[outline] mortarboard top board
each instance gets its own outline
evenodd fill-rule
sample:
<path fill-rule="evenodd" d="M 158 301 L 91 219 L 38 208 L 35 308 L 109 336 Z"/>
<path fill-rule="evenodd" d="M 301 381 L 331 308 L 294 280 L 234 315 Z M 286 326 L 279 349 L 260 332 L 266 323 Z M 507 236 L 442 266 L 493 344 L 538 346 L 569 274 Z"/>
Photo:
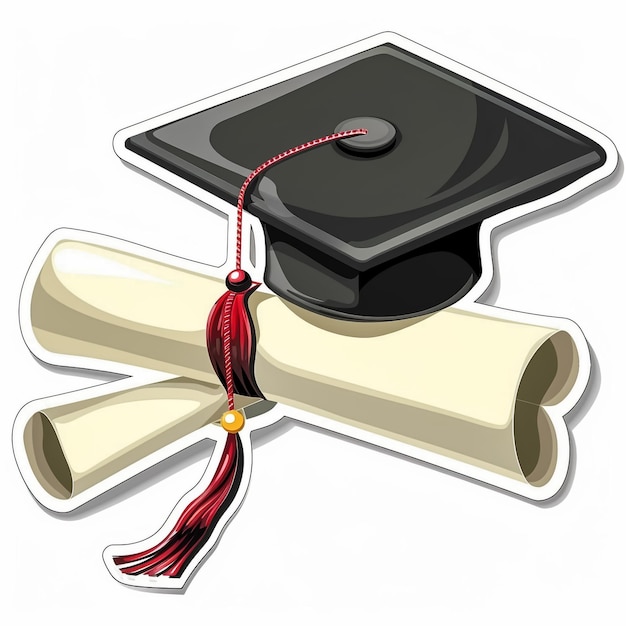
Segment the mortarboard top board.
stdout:
<path fill-rule="evenodd" d="M 598 133 L 537 102 L 396 35 L 386 33 L 248 86 L 247 90 L 200 103 L 129 129 L 123 136 L 123 158 L 151 171 L 146 162 L 235 206 L 240 186 L 250 171 L 275 154 L 334 131 L 365 127 L 369 134 L 318 147 L 274 165 L 253 188 L 245 209 L 262 221 L 266 244 L 265 283 L 284 299 L 310 310 L 334 317 L 359 320 L 397 319 L 435 311 L 456 302 L 470 290 L 482 273 L 478 235 L 482 221 L 508 209 L 536 201 L 568 187 L 569 195 L 606 175 L 607 153 L 612 144 Z"/>

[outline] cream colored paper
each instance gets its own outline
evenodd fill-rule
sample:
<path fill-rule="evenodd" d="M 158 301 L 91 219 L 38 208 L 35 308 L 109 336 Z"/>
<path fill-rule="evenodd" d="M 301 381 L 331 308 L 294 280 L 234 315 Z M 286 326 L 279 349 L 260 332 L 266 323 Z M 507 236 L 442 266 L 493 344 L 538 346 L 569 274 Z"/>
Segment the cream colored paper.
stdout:
<path fill-rule="evenodd" d="M 69 499 L 176 440 L 215 420 L 227 408 L 223 388 L 187 379 L 173 379 L 73 403 L 39 410 L 32 415 L 26 423 L 23 435 L 25 451 L 33 473 L 42 487 L 55 498 Z"/>
<path fill-rule="evenodd" d="M 556 437 L 542 406 L 555 404 L 567 394 L 576 378 L 578 359 L 573 339 L 563 331 L 452 308 L 413 320 L 372 323 L 344 322 L 318 316 L 287 304 L 274 296 L 257 292 L 249 299 L 258 339 L 255 375 L 266 397 L 453 458 L 539 487 L 550 479 L 556 460 Z M 35 337 L 45 350 L 145 367 L 217 384 L 205 347 L 205 323 L 210 308 L 225 289 L 221 280 L 94 244 L 63 240 L 53 248 L 35 284 L 31 302 L 31 320 Z"/>

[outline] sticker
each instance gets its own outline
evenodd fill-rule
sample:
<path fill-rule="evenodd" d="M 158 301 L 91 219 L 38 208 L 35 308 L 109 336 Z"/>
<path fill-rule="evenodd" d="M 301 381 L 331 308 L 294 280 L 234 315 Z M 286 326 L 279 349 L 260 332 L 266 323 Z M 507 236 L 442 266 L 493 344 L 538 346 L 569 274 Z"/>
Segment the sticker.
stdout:
<path fill-rule="evenodd" d="M 24 283 L 19 319 L 27 346 L 38 359 L 50 364 L 116 372 L 131 378 L 24 406 L 16 419 L 13 442 L 17 463 L 28 487 L 43 507 L 67 513 L 193 443 L 207 438 L 218 442 L 204 477 L 181 499 L 156 535 L 136 544 L 108 546 L 103 557 L 111 575 L 126 585 L 161 589 L 184 588 L 243 502 L 251 471 L 251 433 L 287 417 L 412 457 L 536 501 L 552 498 L 564 484 L 570 461 L 569 435 L 563 418 L 582 396 L 590 376 L 590 354 L 582 331 L 570 320 L 505 310 L 477 302 L 494 278 L 490 234 L 499 225 L 563 200 L 609 176 L 617 166 L 617 152 L 602 134 L 532 99 L 395 34 L 385 33 L 118 132 L 113 143 L 119 157 L 228 216 L 235 238 L 225 267 L 214 268 L 99 234 L 65 229 L 53 232 L 37 254 Z M 403 102 L 393 88 L 398 82 L 409 95 L 415 81 L 422 120 L 414 123 L 416 101 Z M 360 87 L 373 94 L 367 103 L 351 81 L 365 74 L 380 88 Z M 333 95 L 331 113 L 318 105 Z"/>

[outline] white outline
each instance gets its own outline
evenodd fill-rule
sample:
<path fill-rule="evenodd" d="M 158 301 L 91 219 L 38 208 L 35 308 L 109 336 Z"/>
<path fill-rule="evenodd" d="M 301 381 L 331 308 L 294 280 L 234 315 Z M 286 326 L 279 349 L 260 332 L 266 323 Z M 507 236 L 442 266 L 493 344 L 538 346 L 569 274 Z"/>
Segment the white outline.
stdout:
<path fill-rule="evenodd" d="M 508 210 L 484 221 L 480 231 L 479 244 L 483 267 L 483 273 L 474 288 L 453 307 L 521 322 L 548 326 L 570 333 L 579 353 L 580 365 L 577 378 L 569 394 L 557 405 L 544 407 L 554 427 L 557 441 L 557 466 L 548 484 L 537 487 L 434 453 L 297 409 L 277 405 L 265 414 L 254 418 L 243 432 L 244 445 L 250 446 L 250 432 L 277 422 L 284 416 L 387 449 L 463 475 L 535 501 L 547 500 L 557 494 L 566 480 L 570 459 L 569 434 L 564 417 L 579 401 L 589 381 L 591 369 L 590 353 L 583 333 L 575 323 L 568 319 L 529 314 L 480 304 L 476 301 L 486 292 L 494 277 L 491 235 L 496 228 L 522 216 L 558 203 L 609 176 L 616 170 L 619 157 L 614 145 L 606 136 L 576 120 L 526 95 L 394 33 L 381 33 L 337 50 L 121 130 L 113 137 L 114 150 L 121 159 L 222 213 L 233 223 L 236 212 L 235 207 L 132 152 L 126 149 L 124 143 L 129 137 L 317 68 L 381 44 L 394 44 L 533 109 L 570 127 L 601 145 L 607 156 L 606 162 L 599 168 L 549 196 Z M 110 237 L 84 231 L 61 229 L 52 233 L 39 250 L 25 278 L 20 301 L 20 325 L 26 345 L 36 357 L 50 364 L 116 372 L 133 377 L 54 397 L 57 404 L 92 398 L 112 391 L 126 389 L 171 377 L 169 373 L 156 372 L 91 358 L 67 356 L 48 352 L 36 341 L 30 321 L 30 298 L 36 278 L 51 250 L 61 239 L 74 239 L 118 249 L 193 271 L 224 278 L 234 256 L 234 247 L 229 244 L 226 263 L 219 269 Z M 13 445 L 17 464 L 31 493 L 46 508 L 59 512 L 70 512 L 142 471 L 205 438 L 220 442 L 225 436 L 220 426 L 209 425 L 171 444 L 69 500 L 56 499 L 43 490 L 34 476 L 27 460 L 21 435 L 26 422 L 35 411 L 50 405 L 50 397 L 31 402 L 21 409 L 15 421 L 13 432 Z M 199 553 L 182 578 L 141 584 L 136 581 L 149 577 L 126 577 L 110 562 L 112 546 L 106 549 L 103 556 L 110 572 L 118 581 L 135 586 L 161 588 L 182 588 L 218 541 L 220 534 L 243 500 L 249 475 L 249 467 L 242 478 L 242 489 L 222 520 L 212 541 Z M 257 246 L 257 258 L 265 258 L 264 237 L 259 220 L 246 214 L 243 229 L 251 228 Z M 263 263 L 257 263 L 252 272 L 256 280 L 262 280 Z M 195 491 L 191 490 L 170 514 L 171 518 Z M 206 476 L 218 461 L 219 455 L 213 453 Z M 153 537 L 159 537 L 168 522 Z M 200 488 L 203 478 L 194 489 Z"/>

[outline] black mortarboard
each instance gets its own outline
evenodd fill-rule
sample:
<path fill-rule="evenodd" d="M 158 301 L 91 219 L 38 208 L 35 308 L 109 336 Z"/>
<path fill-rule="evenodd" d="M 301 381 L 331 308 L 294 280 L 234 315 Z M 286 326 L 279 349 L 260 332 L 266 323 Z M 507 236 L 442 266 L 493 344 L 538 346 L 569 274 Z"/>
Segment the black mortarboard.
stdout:
<path fill-rule="evenodd" d="M 308 140 L 340 130 L 365 126 L 369 134 L 322 146 L 275 165 L 254 188 L 246 209 L 262 221 L 266 237 L 267 257 L 265 281 L 278 295 L 307 309 L 340 318 L 371 320 L 407 317 L 440 309 L 460 299 L 476 282 L 482 270 L 477 236 L 482 220 L 505 210 L 547 196 L 604 165 L 608 155 L 598 143 L 568 126 L 505 95 L 391 43 L 384 43 L 128 138 L 125 148 L 235 205 L 238 192 L 249 171 L 272 156 Z"/>

